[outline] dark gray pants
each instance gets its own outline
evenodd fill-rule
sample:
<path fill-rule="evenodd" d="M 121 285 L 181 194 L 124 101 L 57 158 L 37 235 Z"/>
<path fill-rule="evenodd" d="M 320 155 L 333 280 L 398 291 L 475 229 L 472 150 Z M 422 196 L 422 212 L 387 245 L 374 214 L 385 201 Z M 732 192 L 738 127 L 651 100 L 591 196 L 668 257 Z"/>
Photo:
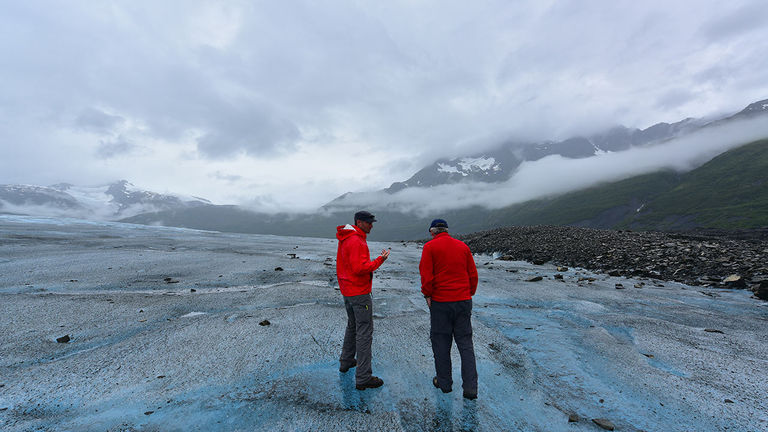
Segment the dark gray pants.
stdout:
<path fill-rule="evenodd" d="M 434 357 L 437 380 L 441 389 L 446 390 L 452 389 L 452 376 L 451 349 L 453 340 L 455 340 L 461 359 L 461 366 L 462 384 L 464 392 L 477 393 L 478 379 L 472 336 L 471 316 L 472 300 L 453 302 L 437 302 L 432 300 L 430 310 L 430 335 Z"/>
<path fill-rule="evenodd" d="M 364 295 L 343 297 L 348 318 L 340 360 L 341 365 L 349 365 L 357 358 L 356 377 L 356 384 L 362 384 L 367 382 L 372 378 L 371 351 L 373 327 L 372 306 L 372 298 L 370 293 Z"/>

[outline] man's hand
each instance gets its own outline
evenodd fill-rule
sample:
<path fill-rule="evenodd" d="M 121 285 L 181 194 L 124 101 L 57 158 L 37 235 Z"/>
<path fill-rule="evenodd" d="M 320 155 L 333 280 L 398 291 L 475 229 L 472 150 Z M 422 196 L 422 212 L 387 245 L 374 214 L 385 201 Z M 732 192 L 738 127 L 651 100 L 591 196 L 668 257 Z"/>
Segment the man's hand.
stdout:
<path fill-rule="evenodd" d="M 425 297 L 425 298 L 428 308 L 431 308 L 431 297 Z"/>
<path fill-rule="evenodd" d="M 390 254 L 390 250 L 384 249 L 381 253 L 381 258 L 382 256 L 383 260 L 386 260 Z"/>

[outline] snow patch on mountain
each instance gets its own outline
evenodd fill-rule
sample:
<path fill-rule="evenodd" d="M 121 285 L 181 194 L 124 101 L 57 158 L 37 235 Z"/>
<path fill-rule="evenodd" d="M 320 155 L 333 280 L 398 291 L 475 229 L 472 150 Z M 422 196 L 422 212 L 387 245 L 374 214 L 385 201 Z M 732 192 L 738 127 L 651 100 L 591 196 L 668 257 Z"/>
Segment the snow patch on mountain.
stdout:
<path fill-rule="evenodd" d="M 449 173 L 454 173 L 461 174 L 465 176 L 467 175 L 467 174 L 459 170 L 458 167 L 446 164 L 440 163 L 438 163 L 438 172 Z"/>
<path fill-rule="evenodd" d="M 465 157 L 457 160 L 456 165 L 452 165 L 445 163 L 438 163 L 438 172 L 449 173 L 456 173 L 465 176 L 472 172 L 478 172 L 499 171 L 501 168 L 493 157 Z"/>
<path fill-rule="evenodd" d="M 122 180 L 108 185 L 90 186 L 76 186 L 65 182 L 48 187 L 25 185 L 0 185 L 0 212 L 5 213 L 58 217 L 71 217 L 92 220 L 117 220 L 144 213 L 206 205 L 210 205 L 209 201 L 194 197 L 185 197 L 169 194 L 161 194 L 143 190 L 126 181 Z"/>
<path fill-rule="evenodd" d="M 463 170 L 471 170 L 475 169 L 483 171 L 487 171 L 493 168 L 496 161 L 493 157 L 480 157 L 478 158 L 462 158 L 458 163 Z M 498 165 L 494 168 L 498 169 Z"/>

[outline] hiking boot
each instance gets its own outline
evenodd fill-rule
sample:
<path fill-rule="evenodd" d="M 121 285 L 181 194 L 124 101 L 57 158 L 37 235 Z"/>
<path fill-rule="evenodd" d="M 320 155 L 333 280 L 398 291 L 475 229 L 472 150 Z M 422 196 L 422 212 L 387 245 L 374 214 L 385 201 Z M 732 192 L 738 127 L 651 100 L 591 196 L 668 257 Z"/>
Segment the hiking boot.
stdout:
<path fill-rule="evenodd" d="M 443 393 L 449 393 L 453 390 L 450 388 L 447 389 L 443 389 L 439 387 L 437 377 L 433 377 L 432 383 L 435 388 L 440 388 L 440 389 Z"/>
<path fill-rule="evenodd" d="M 383 385 L 383 380 L 375 376 L 372 376 L 366 383 L 360 384 L 356 384 L 356 389 L 359 390 L 364 390 L 368 388 L 377 388 Z"/>
<path fill-rule="evenodd" d="M 356 367 L 357 363 L 356 359 L 353 359 L 352 363 L 345 365 L 342 363 L 340 363 L 340 367 L 339 370 L 340 372 L 345 373 L 351 368 Z"/>
<path fill-rule="evenodd" d="M 470 400 L 474 400 L 477 399 L 477 394 L 476 390 L 475 392 L 465 390 L 463 393 L 463 397 Z"/>

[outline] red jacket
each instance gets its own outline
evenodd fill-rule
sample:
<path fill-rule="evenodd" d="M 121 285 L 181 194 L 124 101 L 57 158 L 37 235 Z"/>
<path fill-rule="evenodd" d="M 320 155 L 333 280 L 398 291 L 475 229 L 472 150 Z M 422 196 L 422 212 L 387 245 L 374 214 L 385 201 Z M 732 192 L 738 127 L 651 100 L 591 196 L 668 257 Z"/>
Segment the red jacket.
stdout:
<path fill-rule="evenodd" d="M 339 241 L 337 252 L 337 276 L 342 296 L 355 296 L 371 293 L 373 273 L 385 260 L 380 256 L 371 262 L 366 239 L 366 233 L 357 227 L 349 224 L 337 227 L 336 237 Z"/>
<path fill-rule="evenodd" d="M 447 233 L 440 233 L 424 245 L 419 267 L 423 294 L 435 301 L 446 302 L 469 300 L 476 292 L 478 281 L 478 276 L 473 256 L 468 246 L 463 242 L 453 238 Z"/>

